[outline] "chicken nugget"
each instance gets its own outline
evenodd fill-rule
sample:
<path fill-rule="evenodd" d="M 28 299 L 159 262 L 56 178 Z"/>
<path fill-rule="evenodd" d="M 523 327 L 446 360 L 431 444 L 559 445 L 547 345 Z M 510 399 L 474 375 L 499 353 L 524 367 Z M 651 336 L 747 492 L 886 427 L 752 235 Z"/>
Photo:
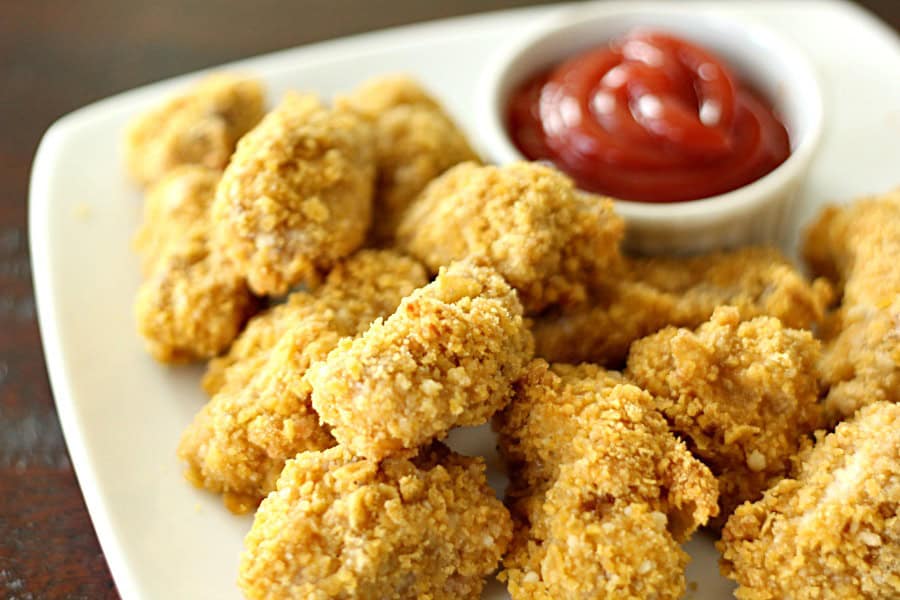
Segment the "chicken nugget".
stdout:
<path fill-rule="evenodd" d="M 790 329 L 773 317 L 759 317 L 741 323 L 739 309 L 732 307 L 719 307 L 708 322 L 695 331 L 670 327 L 634 343 L 629 354 L 626 376 L 654 396 L 657 407 L 667 419 L 673 432 L 685 439 L 692 452 L 707 465 L 718 478 L 720 495 L 720 526 L 735 507 L 744 502 L 757 500 L 765 490 L 789 472 L 791 459 L 821 422 L 816 367 L 820 354 L 820 344 L 809 331 Z"/>
<path fill-rule="evenodd" d="M 886 600 L 900 597 L 900 405 L 883 401 L 867 405 L 827 436 L 820 432 L 815 446 L 801 454 L 795 474 L 770 488 L 760 501 L 740 506 L 727 522 L 718 546 L 723 555 L 720 570 L 741 585 L 735 593 L 740 600 L 848 600 L 853 599 Z"/>
<path fill-rule="evenodd" d="M 537 355 L 552 361 L 573 362 L 590 362 L 610 367 L 622 367 L 632 342 L 668 326 L 696 327 L 709 318 L 717 306 L 736 305 L 744 319 L 767 315 L 779 318 L 789 327 L 810 328 L 820 322 L 832 297 L 832 287 L 823 279 L 808 282 L 777 249 L 768 247 L 750 247 L 737 250 L 687 258 L 643 258 L 627 260 L 618 282 L 606 277 L 594 290 L 590 301 L 579 306 L 552 310 L 534 318 L 533 330 Z"/>
<path fill-rule="evenodd" d="M 127 128 L 125 144 L 126 161 L 131 176 L 142 185 L 150 185 L 179 165 L 198 165 L 221 170 L 227 165 L 238 140 L 259 122 L 264 113 L 264 92 L 260 81 L 226 73 L 219 73 L 203 79 L 186 92 L 136 118 Z"/>
<path fill-rule="evenodd" d="M 144 338 L 146 348 L 156 360 L 166 363 L 183 363 L 211 358 L 225 349 L 240 332 L 248 317 L 255 311 L 256 302 L 231 263 L 210 251 L 205 238 L 190 238 L 171 247 L 159 262 L 149 278 L 141 284 L 135 302 L 135 315 L 140 335 Z"/>
<path fill-rule="evenodd" d="M 292 327 L 314 315 L 319 308 L 314 295 L 306 291 L 298 291 L 289 295 L 284 302 L 270 307 L 252 317 L 225 353 L 210 360 L 202 380 L 202 386 L 208 395 L 212 396 L 230 386 L 239 388 L 244 386 L 266 361 L 271 350 L 282 336 Z"/>
<path fill-rule="evenodd" d="M 302 377 L 313 362 L 324 359 L 343 336 L 352 336 L 363 330 L 373 319 L 389 314 L 405 296 L 426 282 L 424 269 L 413 260 L 388 251 L 362 251 L 334 269 L 325 284 L 311 294 L 304 293 L 268 315 L 260 316 L 253 327 L 252 339 L 240 342 L 241 350 L 231 357 L 231 363 L 216 367 L 221 385 L 182 436 L 177 454 L 188 464 L 187 478 L 197 485 L 225 495 L 226 505 L 235 512 L 249 511 L 272 489 L 285 462 L 301 451 L 326 449 L 335 442 L 310 405 L 310 389 Z"/>
<path fill-rule="evenodd" d="M 362 115 L 373 123 L 375 131 L 375 153 L 378 173 L 376 185 L 372 237 L 375 242 L 381 244 L 390 243 L 403 212 L 429 182 L 454 165 L 468 161 L 480 161 L 463 132 L 434 98 L 416 80 L 399 75 L 375 78 L 364 83 L 354 91 L 336 101 L 337 106 L 344 106 Z"/>
<path fill-rule="evenodd" d="M 160 362 L 179 363 L 211 358 L 226 349 L 240 332 L 246 320 L 256 309 L 256 303 L 243 278 L 228 259 L 214 250 L 209 239 L 210 227 L 209 210 L 221 172 L 201 166 L 189 165 L 175 168 L 148 189 L 144 221 L 135 238 L 135 247 L 141 256 L 145 278 L 140 287 L 135 302 L 135 313 L 139 332 L 144 338 L 148 351 Z"/>
<path fill-rule="evenodd" d="M 145 276 L 149 276 L 158 262 L 166 257 L 168 249 L 174 244 L 197 237 L 208 238 L 211 230 L 210 209 L 222 171 L 194 165 L 176 166 L 147 189 L 144 201 L 143 220 L 133 240 L 133 246 L 142 259 L 142 270 Z"/>
<path fill-rule="evenodd" d="M 648 393 L 626 382 L 620 374 L 591 365 L 552 365 L 540 359 L 531 362 L 524 376 L 515 384 L 516 394 L 511 404 L 494 418 L 502 452 L 511 467 L 511 482 L 507 495 L 514 517 L 514 535 L 500 578 L 507 581 L 512 600 L 599 597 L 679 598 L 686 588 L 684 570 L 689 557 L 678 545 L 717 512 L 716 482 L 712 474 L 671 433 Z"/>
<path fill-rule="evenodd" d="M 827 388 L 826 407 L 830 421 L 835 422 L 851 415 L 860 407 L 873 402 L 885 400 L 893 402 L 900 400 L 900 271 L 896 264 L 896 257 L 900 255 L 900 189 L 879 197 L 863 198 L 846 207 L 828 207 L 808 230 L 804 248 L 805 257 L 815 272 L 831 278 L 842 292 L 841 306 L 830 318 L 824 332 L 827 343 L 821 367 L 824 383 Z"/>
<path fill-rule="evenodd" d="M 259 295 L 283 295 L 295 284 L 317 282 L 322 271 L 328 271 L 340 259 L 350 254 L 362 244 L 370 224 L 375 168 L 372 129 L 367 122 L 350 111 L 326 108 L 316 96 L 288 93 L 277 108 L 265 116 L 258 126 L 242 138 L 218 188 L 213 208 L 216 242 L 247 279 L 251 289 Z"/>
<path fill-rule="evenodd" d="M 482 257 L 501 274 L 518 293 L 527 313 L 534 314 L 552 304 L 584 301 L 588 282 L 601 277 L 621 260 L 618 246 L 624 231 L 623 221 L 613 212 L 612 201 L 579 192 L 568 177 L 549 167 L 536 163 L 519 162 L 504 167 L 484 166 L 468 163 L 457 165 L 432 182 L 407 210 L 397 230 L 397 244 L 425 263 L 433 272 L 455 260 Z"/>
<path fill-rule="evenodd" d="M 305 452 L 287 463 L 275 490 L 262 502 L 246 540 L 240 566 L 239 584 L 248 598 L 354 598 L 362 600 L 479 599 L 485 579 L 495 568 L 511 537 L 510 515 L 486 483 L 484 459 L 463 457 L 436 443 L 413 460 L 389 459 L 379 462 L 354 456 L 341 446 L 322 452 Z"/>
<path fill-rule="evenodd" d="M 312 292 L 299 291 L 291 294 L 284 303 L 276 305 L 253 318 L 225 355 L 211 360 L 203 380 L 204 389 L 212 396 L 230 379 L 235 385 L 242 386 L 282 335 L 294 325 L 318 313 L 325 313 L 333 320 L 342 336 L 361 334 L 376 317 L 388 316 L 398 307 L 400 300 L 428 282 L 424 268 L 415 260 L 392 251 L 361 250 L 349 258 L 339 262 L 328 275 L 324 284 Z"/>
<path fill-rule="evenodd" d="M 532 341 L 522 316 L 522 308 L 513 290 L 493 268 L 461 262 L 442 269 L 435 281 L 404 299 L 395 313 L 385 320 L 376 320 L 361 337 L 343 340 L 327 359 L 313 366 L 305 376 L 311 386 L 313 406 L 339 442 L 355 454 L 377 460 L 390 456 L 410 456 L 432 440 L 444 438 L 452 427 L 482 424 L 506 404 L 512 394 L 511 385 L 532 354 Z"/>

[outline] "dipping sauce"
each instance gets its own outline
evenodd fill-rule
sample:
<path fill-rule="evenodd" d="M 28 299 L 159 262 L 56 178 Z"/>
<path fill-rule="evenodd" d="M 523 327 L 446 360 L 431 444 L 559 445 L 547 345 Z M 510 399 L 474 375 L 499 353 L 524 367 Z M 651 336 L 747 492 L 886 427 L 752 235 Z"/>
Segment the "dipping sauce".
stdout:
<path fill-rule="evenodd" d="M 738 81 L 723 62 L 706 49 L 664 33 L 638 29 L 619 40 L 574 57 L 530 79 L 510 96 L 507 127 L 517 148 L 531 160 L 547 160 L 574 178 L 580 188 L 626 200 L 649 202 L 676 202 L 703 198 L 731 191 L 761 178 L 782 163 L 791 154 L 788 133 L 767 101 Z"/>

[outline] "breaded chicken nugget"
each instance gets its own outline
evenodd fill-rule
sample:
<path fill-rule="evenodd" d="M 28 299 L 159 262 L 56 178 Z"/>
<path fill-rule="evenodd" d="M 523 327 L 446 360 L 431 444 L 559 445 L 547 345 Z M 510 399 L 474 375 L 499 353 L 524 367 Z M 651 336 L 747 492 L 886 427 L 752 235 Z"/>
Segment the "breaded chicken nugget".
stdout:
<path fill-rule="evenodd" d="M 390 315 L 396 310 L 400 300 L 428 282 L 424 268 L 415 260 L 392 251 L 362 250 L 337 264 L 327 277 L 324 284 L 312 292 L 295 292 L 282 304 L 276 305 L 253 318 L 225 355 L 211 360 L 203 380 L 204 388 L 210 396 L 220 390 L 228 379 L 240 386 L 244 385 L 258 364 L 265 361 L 269 351 L 283 334 L 294 325 L 316 314 L 324 313 L 333 320 L 341 336 L 361 334 L 374 319 Z"/>
<path fill-rule="evenodd" d="M 144 339 L 146 348 L 156 360 L 166 363 L 182 363 L 205 359 L 215 356 L 225 349 L 240 332 L 247 319 L 256 309 L 256 302 L 232 264 L 221 256 L 211 252 L 205 238 L 189 238 L 170 247 L 151 274 L 140 286 L 135 303 L 135 314 L 139 332 Z"/>
<path fill-rule="evenodd" d="M 482 166 L 465 163 L 452 168 L 430 184 L 406 212 L 397 232 L 398 244 L 423 262 L 434 272 L 451 261 L 483 256 L 517 290 L 527 313 L 533 314 L 552 304 L 577 302 L 585 299 L 587 282 L 602 276 L 620 260 L 618 245 L 624 232 L 622 220 L 613 211 L 611 201 L 578 192 L 568 177 L 549 167 L 536 163 L 519 162 L 504 167 Z"/>
<path fill-rule="evenodd" d="M 277 108 L 264 117 L 261 123 L 242 139 L 222 178 L 213 208 L 217 243 L 234 262 L 257 294 L 282 295 L 297 283 L 317 281 L 320 270 L 327 271 L 341 258 L 349 255 L 362 244 L 370 222 L 375 169 L 372 130 L 368 123 L 350 111 L 326 108 L 315 96 L 288 93 Z"/>
<path fill-rule="evenodd" d="M 500 447 L 511 467 L 511 484 L 507 494 L 514 515 L 514 537 L 500 577 L 507 581 L 512 599 L 599 598 L 679 598 L 685 589 L 684 569 L 689 558 L 678 545 L 717 511 L 716 481 L 710 472 L 671 433 L 648 393 L 623 381 L 622 375 L 591 365 L 550 365 L 536 359 L 517 383 L 514 401 L 493 420 L 500 437 Z"/>
<path fill-rule="evenodd" d="M 378 600 L 479 599 L 485 578 L 495 568 L 510 539 L 511 517 L 486 484 L 483 459 L 463 457 L 436 443 L 413 460 L 390 459 L 380 462 L 354 457 L 341 446 L 322 452 L 307 452 L 288 462 L 273 493 L 261 504 L 246 540 L 240 567 L 239 585 L 248 598 L 301 598 Z"/>
<path fill-rule="evenodd" d="M 436 280 L 404 299 L 395 313 L 384 321 L 377 319 L 360 338 L 343 340 L 326 360 L 311 367 L 305 378 L 313 388 L 312 403 L 337 440 L 355 454 L 377 460 L 390 456 L 411 456 L 432 440 L 444 438 L 452 427 L 482 424 L 507 403 L 512 393 L 511 384 L 532 355 L 532 339 L 524 323 L 521 306 L 514 292 L 494 269 L 462 261 L 441 270 Z"/>
<path fill-rule="evenodd" d="M 160 362 L 180 363 L 213 357 L 229 346 L 257 306 L 243 279 L 229 260 L 211 248 L 209 210 L 221 172 L 199 166 L 181 166 L 170 171 L 148 190 L 145 208 L 145 219 L 135 238 L 135 247 L 141 255 L 146 278 L 139 289 L 135 304 L 135 312 L 139 333 L 144 337 L 148 351 Z"/>
<path fill-rule="evenodd" d="M 259 81 L 220 72 L 203 79 L 183 94 L 140 116 L 131 123 L 126 132 L 125 154 L 128 168 L 133 178 L 143 185 L 148 185 L 158 180 L 169 171 L 180 165 L 198 165 L 213 169 L 223 169 L 228 163 L 238 140 L 259 122 L 264 113 L 264 91 Z"/>
<path fill-rule="evenodd" d="M 619 282 L 606 278 L 594 291 L 592 300 L 580 306 L 550 311 L 534 319 L 533 329 L 537 355 L 553 361 L 574 362 L 590 362 L 613 367 L 623 366 L 631 342 L 668 326 L 695 327 L 708 319 L 719 305 L 736 305 L 744 319 L 767 315 L 779 318 L 789 327 L 810 328 L 821 321 L 832 294 L 830 285 L 822 279 L 809 283 L 776 248 L 750 247 L 738 250 L 688 258 L 652 258 L 628 259 Z"/>
<path fill-rule="evenodd" d="M 316 312 L 318 308 L 315 297 L 311 292 L 299 291 L 289 295 L 283 303 L 272 306 L 252 317 L 230 347 L 227 352 L 210 360 L 202 381 L 202 385 L 207 394 L 212 396 L 229 386 L 243 387 L 268 358 L 269 353 L 278 341 L 290 328 Z"/>
<path fill-rule="evenodd" d="M 372 236 L 377 243 L 390 242 L 403 212 L 428 183 L 452 166 L 462 162 L 479 160 L 462 131 L 438 103 L 417 81 L 404 76 L 396 75 L 376 78 L 368 81 L 346 96 L 338 99 L 336 104 L 353 110 L 373 122 L 375 130 L 375 151 L 378 175 L 376 186 Z"/>
<path fill-rule="evenodd" d="M 362 251 L 334 269 L 324 285 L 312 293 L 292 298 L 285 306 L 259 318 L 252 327 L 254 339 L 241 342 L 242 349 L 218 379 L 224 382 L 183 435 L 178 451 L 179 456 L 188 463 L 187 477 L 197 485 L 212 491 L 225 493 L 226 504 L 235 512 L 250 510 L 272 489 L 285 461 L 302 451 L 326 449 L 335 443 L 310 405 L 310 390 L 302 377 L 312 363 L 325 358 L 343 336 L 357 335 L 374 319 L 389 314 L 407 294 L 426 282 L 424 269 L 413 260 L 388 251 Z"/>
<path fill-rule="evenodd" d="M 211 230 L 210 209 L 221 174 L 220 170 L 192 165 L 175 167 L 147 190 L 144 201 L 142 224 L 135 235 L 133 245 L 141 258 L 144 275 L 150 275 L 157 263 L 164 259 L 171 247 L 176 243 L 194 238 L 208 238 Z"/>
<path fill-rule="evenodd" d="M 808 231 L 804 250 L 805 256 L 814 271 L 831 278 L 843 290 L 841 308 L 830 318 L 824 333 L 828 342 L 821 367 L 824 382 L 828 389 L 826 408 L 832 422 L 850 416 L 861 406 L 881 400 L 900 401 L 900 271 L 896 264 L 900 251 L 900 189 L 879 197 L 863 198 L 848 206 L 827 208 Z"/>
<path fill-rule="evenodd" d="M 315 315 L 286 331 L 243 387 L 229 386 L 217 394 L 202 408 L 182 437 L 178 449 L 178 456 L 189 464 L 185 476 L 197 486 L 223 495 L 226 506 L 235 513 L 243 513 L 253 509 L 262 497 L 272 489 L 286 460 L 303 451 L 325 449 L 334 445 L 334 441 L 309 404 L 309 390 L 300 379 L 312 362 L 323 359 L 340 339 L 328 319 L 320 319 Z"/>
<path fill-rule="evenodd" d="M 815 447 L 801 454 L 796 474 L 772 487 L 759 502 L 739 506 L 726 525 L 718 548 L 723 554 L 721 572 L 741 584 L 735 595 L 742 600 L 849 600 L 853 599 L 886 600 L 900 598 L 900 404 L 877 402 L 864 407 L 849 421 L 839 424 L 833 434 L 825 436 L 821 432 Z"/>
<path fill-rule="evenodd" d="M 791 459 L 821 422 L 816 369 L 820 354 L 820 344 L 809 331 L 785 328 L 776 318 L 760 317 L 741 323 L 739 310 L 734 307 L 719 307 L 708 321 L 695 331 L 670 327 L 634 343 L 629 354 L 626 376 L 654 396 L 657 407 L 667 419 L 673 432 L 685 439 L 693 453 L 708 465 L 719 481 L 721 523 L 741 502 L 758 500 L 766 489 L 789 472 Z"/>

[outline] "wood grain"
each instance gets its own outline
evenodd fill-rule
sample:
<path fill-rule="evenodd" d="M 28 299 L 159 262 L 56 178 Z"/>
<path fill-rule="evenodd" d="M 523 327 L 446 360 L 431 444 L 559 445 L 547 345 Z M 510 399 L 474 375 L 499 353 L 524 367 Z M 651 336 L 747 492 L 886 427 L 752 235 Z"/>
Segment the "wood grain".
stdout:
<path fill-rule="evenodd" d="M 442 2 L 399 0 L 373 5 L 365 0 L 327 0 L 238 2 L 234 0 L 126 2 L 111 0 L 0 0 L 0 265 L 0 597 L 21 600 L 36 598 L 97 599 L 118 597 L 89 520 L 64 445 L 47 380 L 36 322 L 27 246 L 26 203 L 29 168 L 42 132 L 58 117 L 86 103 L 149 82 L 239 58 L 357 32 L 468 13 L 540 3 L 527 0 L 461 0 Z M 863 2 L 895 28 L 900 27 L 900 1 L 872 0 Z"/>

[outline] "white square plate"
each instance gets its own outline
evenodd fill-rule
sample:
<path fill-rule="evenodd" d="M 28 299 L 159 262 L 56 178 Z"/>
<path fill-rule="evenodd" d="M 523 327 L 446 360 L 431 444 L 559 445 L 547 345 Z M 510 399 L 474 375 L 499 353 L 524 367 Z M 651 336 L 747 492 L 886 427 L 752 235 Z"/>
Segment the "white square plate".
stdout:
<path fill-rule="evenodd" d="M 199 386 L 200 368 L 164 368 L 149 358 L 135 332 L 131 307 L 139 281 L 138 261 L 130 250 L 130 239 L 140 220 L 140 195 L 125 177 L 118 144 L 125 121 L 188 83 L 196 74 L 134 90 L 82 109 L 61 119 L 46 133 L 36 157 L 31 183 L 30 235 L 40 323 L 51 381 L 68 447 L 95 527 L 121 595 L 126 599 L 153 598 L 229 599 L 241 597 L 235 584 L 238 555 L 251 519 L 234 517 L 224 509 L 218 497 L 193 489 L 184 479 L 174 452 L 180 433 L 206 399 Z M 822 203 L 900 185 L 900 43 L 892 31 L 865 12 L 845 2 L 758 2 L 746 0 L 730 3 L 702 2 L 664 5 L 666 9 L 720 12 L 765 23 L 804 47 L 820 72 L 826 101 L 826 129 L 821 149 L 804 190 L 804 221 Z M 473 90 L 487 57 L 510 39 L 552 12 L 565 9 L 556 6 L 475 16 L 381 32 L 276 53 L 227 66 L 263 77 L 274 99 L 290 88 L 317 90 L 327 96 L 379 73 L 405 71 L 417 76 L 437 94 L 477 143 Z M 694 559 L 687 576 L 699 587 L 688 596 L 699 599 L 727 597 L 732 587 L 717 574 L 716 554 L 709 539 L 700 536 L 688 545 Z M 463 447 L 492 450 L 491 438 L 478 431 L 455 437 Z M 485 598 L 506 598 L 503 588 L 494 584 L 485 592 Z M 638 4 L 609 3 L 605 10 L 616 11 Z"/>

